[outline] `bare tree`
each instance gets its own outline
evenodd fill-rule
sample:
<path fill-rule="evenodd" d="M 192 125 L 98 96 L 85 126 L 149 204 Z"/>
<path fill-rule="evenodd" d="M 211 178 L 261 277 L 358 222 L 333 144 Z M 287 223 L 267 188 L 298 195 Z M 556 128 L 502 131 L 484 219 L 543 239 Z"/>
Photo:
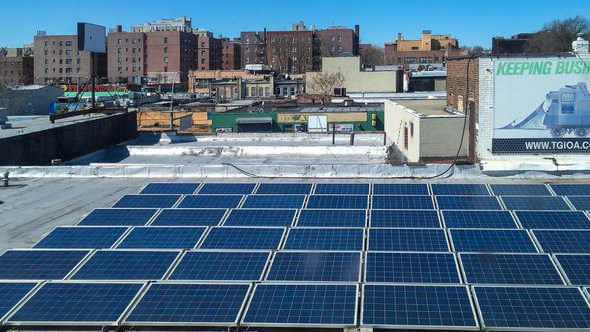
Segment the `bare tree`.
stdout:
<path fill-rule="evenodd" d="M 371 45 L 367 47 L 363 47 L 361 57 L 362 62 L 365 67 L 370 67 L 379 66 L 384 64 L 384 48 L 379 45 Z"/>
<path fill-rule="evenodd" d="M 588 20 L 581 16 L 577 15 L 577 16 L 563 20 L 555 20 L 544 25 L 542 30 L 534 34 L 532 38 L 528 41 L 525 51 L 531 53 L 553 53 L 568 52 L 572 50 L 572 42 L 577 38 L 577 34 L 590 32 L 590 24 Z"/>
<path fill-rule="evenodd" d="M 340 71 L 332 73 L 324 72 L 320 72 L 313 76 L 312 81 L 310 85 L 312 91 L 324 95 L 332 95 L 335 88 L 339 88 L 343 86 L 346 81 L 345 77 Z"/>

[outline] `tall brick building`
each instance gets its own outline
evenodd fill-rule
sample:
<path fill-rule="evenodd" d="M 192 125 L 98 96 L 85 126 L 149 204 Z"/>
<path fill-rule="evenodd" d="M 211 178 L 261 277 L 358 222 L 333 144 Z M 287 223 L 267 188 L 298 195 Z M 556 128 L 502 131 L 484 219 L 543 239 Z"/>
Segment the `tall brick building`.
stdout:
<path fill-rule="evenodd" d="M 117 26 L 113 31 L 108 34 L 107 39 L 108 69 L 108 74 L 109 82 L 118 83 L 130 83 L 134 82 L 140 84 L 147 74 L 147 67 L 146 58 L 147 53 L 146 46 L 147 38 L 145 33 L 141 32 L 122 32 L 121 26 Z"/>
<path fill-rule="evenodd" d="M 331 57 L 338 56 L 342 54 L 349 54 L 355 56 L 360 54 L 359 35 L 359 25 L 355 25 L 355 31 L 342 26 L 338 26 L 330 27 L 325 30 L 318 30 L 317 33 L 318 38 L 321 45 L 321 56 L 327 56 Z"/>
<path fill-rule="evenodd" d="M 15 49 L 0 49 L 0 86 L 7 86 L 26 85 L 33 84 L 34 72 L 34 59 L 32 56 L 32 51 L 30 55 L 22 48 Z"/>
<path fill-rule="evenodd" d="M 206 31 L 196 34 L 197 38 L 196 42 L 197 52 L 197 63 L 195 69 L 200 70 L 215 70 L 222 69 L 222 40 L 213 37 L 211 32 Z"/>
<path fill-rule="evenodd" d="M 228 38 L 222 38 L 222 70 L 236 70 L 241 68 L 241 46 L 238 41 L 232 41 Z"/>
<path fill-rule="evenodd" d="M 384 59 L 385 65 L 402 65 L 407 70 L 411 64 L 421 64 L 426 65 L 434 63 L 446 63 L 447 58 L 452 57 L 458 57 L 467 55 L 467 50 L 459 48 L 459 40 L 451 37 L 451 35 L 433 35 L 430 30 L 424 30 L 419 40 L 405 40 L 400 32 L 398 33 L 397 40 L 391 43 L 385 43 L 385 52 Z"/>

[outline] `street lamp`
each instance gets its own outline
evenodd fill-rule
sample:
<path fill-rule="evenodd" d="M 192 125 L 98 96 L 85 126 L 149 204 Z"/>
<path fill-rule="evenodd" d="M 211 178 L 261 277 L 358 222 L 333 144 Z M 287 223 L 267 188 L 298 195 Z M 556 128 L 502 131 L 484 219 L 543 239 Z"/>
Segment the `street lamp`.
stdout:
<path fill-rule="evenodd" d="M 173 128 L 174 125 L 173 122 L 174 118 L 173 113 L 173 106 L 174 90 L 174 86 L 176 78 L 179 73 L 183 73 L 180 71 L 176 71 L 173 77 L 171 93 L 170 104 L 170 111 L 169 109 L 170 115 L 170 129 L 171 131 L 175 130 Z"/>

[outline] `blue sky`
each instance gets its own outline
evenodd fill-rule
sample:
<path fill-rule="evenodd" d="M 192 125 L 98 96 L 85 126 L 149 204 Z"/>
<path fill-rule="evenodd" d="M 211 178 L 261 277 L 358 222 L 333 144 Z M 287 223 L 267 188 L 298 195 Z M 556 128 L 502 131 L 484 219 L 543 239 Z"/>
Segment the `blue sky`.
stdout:
<path fill-rule="evenodd" d="M 522 32 L 536 31 L 549 21 L 581 15 L 590 20 L 589 0 L 570 0 L 561 2 L 544 0 L 516 0 L 464 1 L 440 0 L 436 1 L 392 0 L 359 1 L 343 0 L 306 0 L 284 1 L 259 0 L 253 1 L 238 0 L 144 1 L 126 0 L 122 1 L 106 0 L 90 1 L 52 0 L 23 0 L 19 1 L 3 1 L 0 13 L 0 47 L 21 47 L 25 43 L 32 42 L 37 30 L 44 30 L 49 34 L 76 34 L 76 22 L 82 21 L 103 25 L 109 29 L 120 23 L 126 32 L 132 25 L 164 18 L 187 16 L 193 18 L 193 27 L 200 27 L 210 30 L 215 34 L 233 38 L 239 36 L 239 32 L 245 30 L 288 30 L 294 22 L 304 21 L 308 27 L 313 23 L 319 30 L 336 24 L 351 27 L 359 23 L 361 30 L 361 42 L 381 45 L 385 42 L 394 40 L 400 31 L 406 39 L 418 39 L 422 30 L 429 29 L 436 34 L 451 34 L 459 39 L 461 45 L 471 46 L 478 45 L 489 47 L 493 36 L 509 36 Z"/>

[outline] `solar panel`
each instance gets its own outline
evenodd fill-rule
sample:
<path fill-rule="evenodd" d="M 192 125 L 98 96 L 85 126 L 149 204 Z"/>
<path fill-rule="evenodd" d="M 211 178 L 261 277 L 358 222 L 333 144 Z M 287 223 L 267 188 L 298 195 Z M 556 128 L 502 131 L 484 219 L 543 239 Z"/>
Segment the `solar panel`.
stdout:
<path fill-rule="evenodd" d="M 196 191 L 200 184 L 201 183 L 149 183 L 139 194 L 192 194 Z"/>
<path fill-rule="evenodd" d="M 481 315 L 483 328 L 499 328 L 511 330 L 528 328 L 532 330 L 549 329 L 555 330 L 572 329 L 586 329 L 590 327 L 590 309 L 579 289 L 571 287 L 479 287 L 475 286 L 474 290 Z"/>
<path fill-rule="evenodd" d="M 533 230 L 534 235 L 544 252 L 553 253 L 590 253 L 590 241 L 587 240 L 590 238 L 590 231 L 564 230 Z"/>
<path fill-rule="evenodd" d="M 462 196 L 475 195 L 477 196 L 482 195 L 490 195 L 489 191 L 485 184 L 432 184 L 432 191 L 434 195 L 458 195 Z"/>
<path fill-rule="evenodd" d="M 369 199 L 367 195 L 310 195 L 307 205 L 307 208 L 326 209 L 367 209 L 368 205 Z"/>
<path fill-rule="evenodd" d="M 336 282 L 360 282 L 360 276 L 361 252 L 284 252 L 277 252 L 275 256 L 266 280 L 273 281 L 312 281 L 325 282 L 329 281 Z"/>
<path fill-rule="evenodd" d="M 206 229 L 205 227 L 135 227 L 116 248 L 139 249 L 189 249 L 194 248 L 204 233 Z"/>
<path fill-rule="evenodd" d="M 451 229 L 450 232 L 451 241 L 456 252 L 508 252 L 512 253 L 525 252 L 538 252 L 526 230 L 487 229 Z"/>
<path fill-rule="evenodd" d="M 0 256 L 0 279 L 12 279 L 17 280 L 22 279 L 26 280 L 45 279 L 63 279 L 90 251 L 58 250 L 9 250 Z"/>
<path fill-rule="evenodd" d="M 434 209 L 433 201 L 431 196 L 384 196 L 372 195 L 372 209 L 406 209 L 423 210 Z"/>
<path fill-rule="evenodd" d="M 169 208 L 173 207 L 181 196 L 182 195 L 125 195 L 117 202 L 112 206 L 115 208 Z"/>
<path fill-rule="evenodd" d="M 312 184 L 308 183 L 261 183 L 257 189 L 256 194 L 280 194 L 284 195 L 303 194 L 308 194 L 311 192 Z"/>
<path fill-rule="evenodd" d="M 555 193 L 559 196 L 590 196 L 590 184 L 551 184 L 550 186 Z"/>
<path fill-rule="evenodd" d="M 125 227 L 57 227 L 50 233 L 37 243 L 33 248 L 67 248 L 76 249 L 109 248 L 129 229 Z"/>
<path fill-rule="evenodd" d="M 151 226 L 215 226 L 219 224 L 223 218 L 227 210 L 223 209 L 163 209 L 160 213 L 150 225 Z"/>
<path fill-rule="evenodd" d="M 571 210 L 567 204 L 562 197 L 550 196 L 503 196 L 501 198 L 505 205 L 508 210 Z"/>
<path fill-rule="evenodd" d="M 371 210 L 370 215 L 370 223 L 371 227 L 393 227 L 391 228 L 400 227 L 423 228 L 437 228 L 441 226 L 438 215 L 437 210 Z"/>
<path fill-rule="evenodd" d="M 571 197 L 568 197 L 569 200 L 575 208 L 575 209 L 580 210 L 590 210 L 590 196 L 575 196 Z"/>
<path fill-rule="evenodd" d="M 436 196 L 436 200 L 438 204 L 439 209 L 444 210 L 501 210 L 502 208 L 499 202 L 496 197 L 492 196 Z"/>
<path fill-rule="evenodd" d="M 285 245 L 285 249 L 298 250 L 334 250 L 359 251 L 363 249 L 363 245 L 364 229 L 360 228 L 294 228 L 289 231 Z"/>
<path fill-rule="evenodd" d="M 198 194 L 237 194 L 244 195 L 252 193 L 256 185 L 255 183 L 206 183 L 199 189 Z"/>
<path fill-rule="evenodd" d="M 373 184 L 373 194 L 376 195 L 429 195 L 428 185 L 424 184 Z"/>
<path fill-rule="evenodd" d="M 110 250 L 108 251 L 97 251 L 91 257 L 72 277 L 72 279 L 83 280 L 155 280 L 162 279 L 180 252 L 170 251 L 123 251 L 119 250 L 115 251 Z"/>
<path fill-rule="evenodd" d="M 440 229 L 403 229 L 381 228 L 371 228 L 369 231 L 368 248 L 372 251 L 411 251 L 432 252 L 449 251 L 445 235 L 444 230 Z"/>
<path fill-rule="evenodd" d="M 590 221 L 583 212 L 571 211 L 516 211 L 515 213 L 523 228 L 532 229 L 590 229 Z"/>
<path fill-rule="evenodd" d="M 306 197 L 305 195 L 248 195 L 242 207 L 244 208 L 257 209 L 297 209 L 302 208 Z"/>
<path fill-rule="evenodd" d="M 282 239 L 285 229 L 283 228 L 251 228 L 225 227 L 212 227 L 210 231 L 199 248 L 204 249 L 278 249 Z"/>
<path fill-rule="evenodd" d="M 564 284 L 556 268 L 548 255 L 540 254 L 506 254 L 480 253 L 466 254 L 464 253 L 459 255 L 466 278 L 466 282 L 472 284 L 525 284 L 529 285 L 540 284 Z"/>
<path fill-rule="evenodd" d="M 358 289 L 356 285 L 346 284 L 329 285 L 321 284 L 257 284 L 243 319 L 242 325 L 262 326 L 266 325 L 283 327 L 296 326 L 352 326 L 356 324 L 356 298 Z"/>
<path fill-rule="evenodd" d="M 450 253 L 421 253 L 399 252 L 395 253 L 389 252 L 367 252 L 365 278 L 365 282 L 383 282 L 406 283 L 461 283 L 459 276 L 459 271 L 455 261 L 454 255 Z"/>
<path fill-rule="evenodd" d="M 136 325 L 166 325 L 162 323 L 181 323 L 185 325 L 197 325 L 201 324 L 212 325 L 229 325 L 237 323 L 239 313 L 244 303 L 250 287 L 248 284 L 174 284 L 158 283 L 150 285 L 148 290 L 125 320 L 125 324 Z"/>
<path fill-rule="evenodd" d="M 300 213 L 297 224 L 298 227 L 365 227 L 367 210 L 356 209 L 358 210 L 342 209 L 302 209 Z"/>
<path fill-rule="evenodd" d="M 447 210 L 442 212 L 445 227 L 450 228 L 503 228 L 505 229 L 518 227 L 509 211 L 462 210 Z"/>
<path fill-rule="evenodd" d="M 549 196 L 552 194 L 544 184 L 491 184 L 490 186 L 495 196 Z"/>
<path fill-rule="evenodd" d="M 14 314 L 7 321 L 18 324 L 35 324 L 44 325 L 63 324 L 63 322 L 76 322 L 81 325 L 102 324 L 112 324 L 117 321 L 139 291 L 142 285 L 138 283 L 81 283 L 63 282 L 55 283 L 51 282 L 45 284 Z"/>
<path fill-rule="evenodd" d="M 200 195 L 188 195 L 184 197 L 178 206 L 178 208 L 201 208 L 222 209 L 237 208 L 243 197 L 242 195 Z"/>
<path fill-rule="evenodd" d="M 157 209 L 128 209 L 112 208 L 110 209 L 95 209 L 78 224 L 80 226 L 141 226 L 146 225 L 157 211 Z"/>
<path fill-rule="evenodd" d="M 384 327 L 423 328 L 452 328 L 456 329 L 463 328 L 473 329 L 478 327 L 468 290 L 466 286 L 431 286 L 409 285 L 377 285 L 365 284 L 363 288 L 363 309 L 361 325 L 366 326 Z"/>
<path fill-rule="evenodd" d="M 206 280 L 217 281 L 260 281 L 270 255 L 269 252 L 244 252 L 222 251 L 191 251 L 186 253 L 172 273 L 169 279 L 174 280 L 195 280 L 202 281 Z"/>
<path fill-rule="evenodd" d="M 344 183 L 318 183 L 314 192 L 316 194 L 332 194 L 355 195 L 368 195 L 370 190 L 370 184 Z"/>
<path fill-rule="evenodd" d="M 567 278 L 572 285 L 590 285 L 590 274 L 587 272 L 590 271 L 590 255 L 578 254 L 569 255 L 563 254 L 556 254 L 555 257 L 565 274 Z"/>
<path fill-rule="evenodd" d="M 0 322 L 4 316 L 21 300 L 36 286 L 36 283 L 8 282 L 0 282 Z"/>
<path fill-rule="evenodd" d="M 289 210 L 285 209 L 280 210 L 258 209 L 235 209 L 237 210 L 232 210 L 223 225 L 226 226 L 282 226 L 287 227 L 292 225 L 297 211 L 293 209 Z"/>

